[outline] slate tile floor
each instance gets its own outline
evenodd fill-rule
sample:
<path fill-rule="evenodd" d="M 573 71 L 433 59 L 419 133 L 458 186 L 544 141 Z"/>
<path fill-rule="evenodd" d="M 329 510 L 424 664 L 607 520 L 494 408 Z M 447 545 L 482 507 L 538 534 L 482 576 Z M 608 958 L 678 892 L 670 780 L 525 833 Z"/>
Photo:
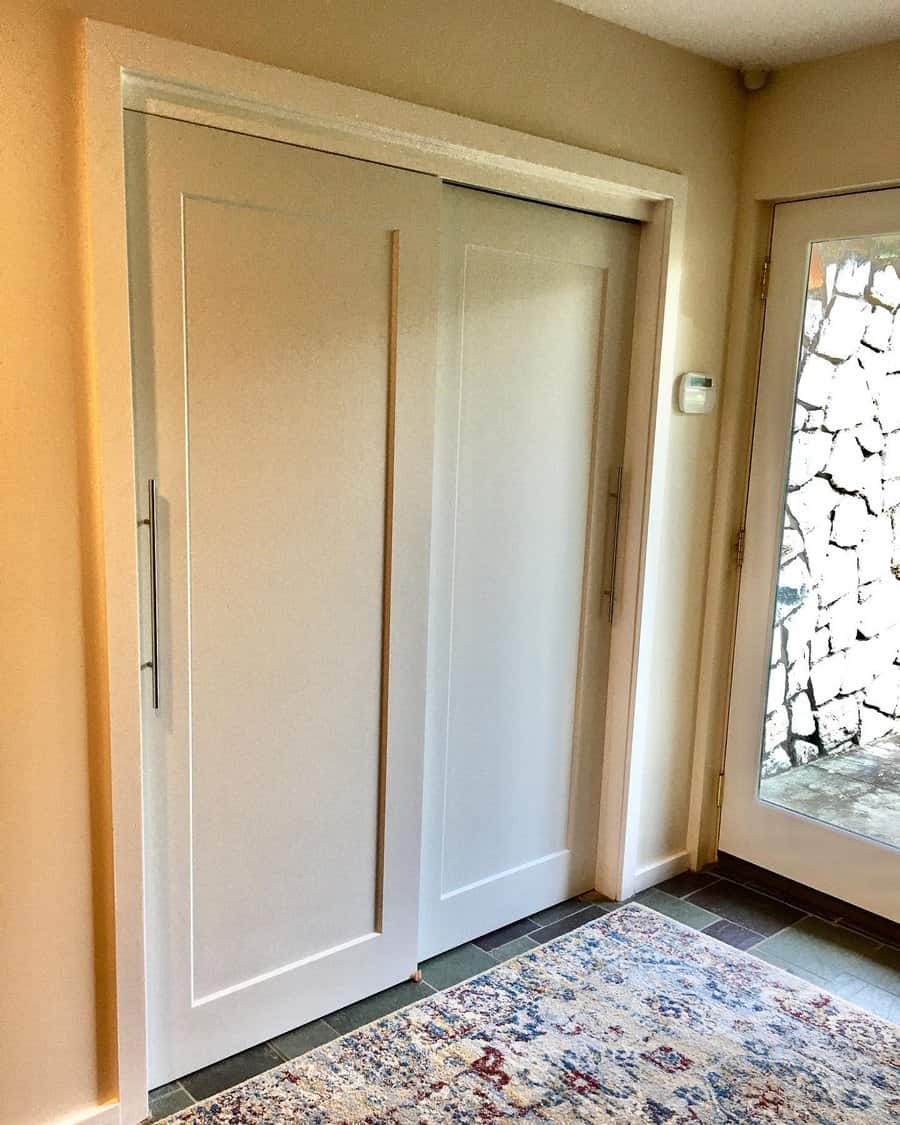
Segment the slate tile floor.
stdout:
<path fill-rule="evenodd" d="M 723 857 L 720 863 L 702 872 L 681 874 L 635 896 L 635 900 L 725 943 L 746 951 L 900 1024 L 900 927 L 736 860 Z M 547 909 L 421 964 L 422 982 L 405 982 L 151 1092 L 150 1107 L 153 1121 L 172 1114 L 416 1000 L 453 985 L 621 906 L 592 892 Z"/>

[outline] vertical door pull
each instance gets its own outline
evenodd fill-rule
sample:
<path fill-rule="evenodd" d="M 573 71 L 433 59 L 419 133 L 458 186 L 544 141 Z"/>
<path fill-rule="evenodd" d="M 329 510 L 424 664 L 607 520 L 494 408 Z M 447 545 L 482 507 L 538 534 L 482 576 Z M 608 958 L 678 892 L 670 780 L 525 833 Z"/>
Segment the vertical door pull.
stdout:
<path fill-rule="evenodd" d="M 616 480 L 615 489 L 608 493 L 608 497 L 615 501 L 612 548 L 609 587 L 605 592 L 608 598 L 608 618 L 611 625 L 614 619 L 616 596 L 617 570 L 619 547 L 620 524 L 623 488 L 623 467 L 619 466 L 616 472 Z"/>
<path fill-rule="evenodd" d="M 154 709 L 159 709 L 159 618 L 158 595 L 158 518 L 156 481 L 151 478 L 148 482 L 148 518 L 140 521 L 139 526 L 147 525 L 149 530 L 150 564 L 151 655 L 151 659 L 141 665 L 142 669 L 151 669 L 151 689 L 152 705 Z"/>

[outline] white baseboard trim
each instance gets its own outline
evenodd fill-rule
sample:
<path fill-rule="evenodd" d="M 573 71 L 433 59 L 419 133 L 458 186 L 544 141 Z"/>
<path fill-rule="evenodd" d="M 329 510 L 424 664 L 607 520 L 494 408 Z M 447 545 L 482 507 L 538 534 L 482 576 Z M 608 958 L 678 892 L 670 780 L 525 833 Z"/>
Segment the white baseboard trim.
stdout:
<path fill-rule="evenodd" d="M 632 881 L 631 894 L 636 894 L 661 882 L 685 871 L 690 868 L 689 852 L 685 850 L 640 868 L 633 874 Z"/>
<path fill-rule="evenodd" d="M 52 1125 L 120 1125 L 120 1107 L 118 1101 L 82 1110 L 56 1119 Z"/>

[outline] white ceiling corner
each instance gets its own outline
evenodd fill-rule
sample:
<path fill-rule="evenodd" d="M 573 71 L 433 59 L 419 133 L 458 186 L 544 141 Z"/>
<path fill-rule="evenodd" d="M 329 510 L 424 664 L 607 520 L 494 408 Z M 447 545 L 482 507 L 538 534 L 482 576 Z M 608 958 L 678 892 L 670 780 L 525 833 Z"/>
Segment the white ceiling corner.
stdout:
<path fill-rule="evenodd" d="M 585 12 L 734 67 L 773 69 L 900 38 L 900 0 L 559 0 Z"/>

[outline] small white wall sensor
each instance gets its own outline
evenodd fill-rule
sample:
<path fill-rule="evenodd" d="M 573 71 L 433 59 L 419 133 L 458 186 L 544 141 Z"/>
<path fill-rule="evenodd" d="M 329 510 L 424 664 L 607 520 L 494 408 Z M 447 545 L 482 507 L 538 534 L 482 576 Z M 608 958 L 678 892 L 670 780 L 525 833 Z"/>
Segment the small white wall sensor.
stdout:
<path fill-rule="evenodd" d="M 679 383 L 678 397 L 679 407 L 682 412 L 688 414 L 708 414 L 713 412 L 716 404 L 717 390 L 715 377 L 707 374 L 695 372 L 685 372 L 680 376 Z"/>

